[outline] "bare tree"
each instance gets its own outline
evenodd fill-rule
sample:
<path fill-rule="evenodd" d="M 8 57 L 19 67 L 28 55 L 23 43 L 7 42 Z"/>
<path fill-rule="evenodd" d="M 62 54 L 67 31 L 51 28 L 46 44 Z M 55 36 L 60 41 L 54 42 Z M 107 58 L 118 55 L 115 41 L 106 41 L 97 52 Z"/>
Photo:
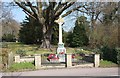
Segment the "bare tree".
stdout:
<path fill-rule="evenodd" d="M 11 34 L 15 36 L 17 38 L 18 38 L 19 28 L 20 30 L 20 25 L 17 21 L 16 22 L 13 18 L 12 10 L 14 9 L 13 3 L 11 2 L 1 2 L 0 5 L 0 9 L 1 13 L 0 18 L 1 24 L 0 25 L 1 27 L 0 28 L 1 30 L 0 39 L 2 39 L 3 35 L 7 34 L 5 35 L 10 34 Z"/>
<path fill-rule="evenodd" d="M 12 11 L 11 13 L 12 7 L 10 6 L 11 4 L 12 3 L 4 2 L 0 2 L 0 33 L 1 31 L 0 37 L 0 41 L 2 41 L 2 34 L 3 36 L 2 31 L 6 31 L 4 30 L 2 24 L 3 26 L 3 20 L 8 20 L 9 22 L 9 19 L 13 19 Z"/>
<path fill-rule="evenodd" d="M 16 21 L 13 19 L 6 19 L 2 20 L 2 36 L 9 34 L 13 35 L 13 37 L 14 35 L 17 40 L 18 38 L 18 36 L 20 28 L 20 24 Z"/>
<path fill-rule="evenodd" d="M 84 8 L 86 11 L 86 13 L 90 19 L 90 31 L 89 38 L 89 42 L 91 46 L 91 47 L 95 47 L 97 45 L 96 40 L 97 37 L 94 35 L 98 33 L 96 32 L 99 31 L 99 29 L 97 28 L 100 28 L 100 30 L 101 32 L 101 29 L 102 28 L 96 26 L 102 25 L 101 26 L 101 27 L 104 26 L 110 26 L 108 28 L 112 25 L 113 25 L 113 23 L 115 24 L 118 22 L 115 23 L 115 21 L 117 21 L 116 17 L 117 19 L 117 14 L 116 14 L 118 10 L 118 5 L 117 7 L 118 3 L 116 2 L 91 2 L 86 4 L 89 5 Z M 108 20 L 109 18 L 109 23 L 108 21 L 107 19 L 106 21 L 106 16 Z M 108 30 L 107 27 L 103 27 L 106 28 L 109 32 L 109 28 Z M 110 16 L 110 17 L 107 16 L 111 15 Z"/>
<path fill-rule="evenodd" d="M 11 3 L 7 2 L 1 2 L 0 5 L 1 9 L 0 7 L 1 14 L 0 19 L 7 19 L 5 18 L 9 19 L 7 18 L 13 18 L 12 11 Z"/>
<path fill-rule="evenodd" d="M 100 10 L 101 13 L 96 21 L 95 19 L 93 23 L 91 18 L 91 22 L 93 27 L 94 25 L 93 30 L 91 33 L 91 39 L 90 39 L 92 47 L 94 47 L 102 45 L 106 45 L 113 46 L 111 45 L 117 46 L 117 38 L 118 34 L 116 33 L 118 33 L 117 28 L 118 30 L 118 24 L 119 26 L 118 21 L 118 13 L 117 15 L 118 11 L 118 3 L 114 2 L 109 2 L 105 3 L 101 3 L 103 4 L 99 6 L 102 7 Z M 101 22 L 100 24 L 98 21 L 98 20 Z M 96 13 L 95 16 L 97 16 Z"/>

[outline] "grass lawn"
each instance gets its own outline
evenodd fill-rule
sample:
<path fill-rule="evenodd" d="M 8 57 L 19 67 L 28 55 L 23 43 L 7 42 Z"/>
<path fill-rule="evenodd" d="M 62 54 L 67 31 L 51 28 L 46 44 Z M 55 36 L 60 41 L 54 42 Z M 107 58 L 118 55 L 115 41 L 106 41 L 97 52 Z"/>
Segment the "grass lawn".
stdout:
<path fill-rule="evenodd" d="M 118 67 L 118 65 L 117 64 L 110 61 L 102 60 L 100 62 L 100 67 Z"/>
<path fill-rule="evenodd" d="M 48 49 L 40 49 L 42 48 L 37 49 L 37 47 L 40 45 L 28 45 L 20 43 L 10 42 L 8 42 L 4 43 L 6 42 L 2 43 L 4 45 L 2 46 L 7 46 L 8 50 L 9 48 L 11 52 L 12 51 L 15 55 L 17 51 L 22 51 L 26 52 L 27 55 L 42 54 L 47 53 L 56 53 L 57 46 L 53 46 L 52 51 Z M 69 53 L 74 53 L 78 51 L 81 51 L 82 53 L 82 51 L 87 54 L 92 53 L 90 51 L 82 50 L 79 48 L 78 49 L 74 48 L 66 47 L 66 52 Z"/>
<path fill-rule="evenodd" d="M 34 62 L 23 62 L 21 63 L 15 63 L 7 70 L 10 71 L 21 71 L 24 70 L 22 71 L 27 70 L 34 70 L 35 68 L 34 64 L 32 63 Z"/>
<path fill-rule="evenodd" d="M 28 45 L 20 43 L 10 42 L 6 42 L 8 43 L 2 43 L 8 46 L 6 47 L 12 51 L 12 52 L 16 54 L 17 51 L 22 51 L 26 52 L 27 55 L 38 54 L 47 53 L 51 52 L 47 49 L 37 49 L 38 45 Z"/>

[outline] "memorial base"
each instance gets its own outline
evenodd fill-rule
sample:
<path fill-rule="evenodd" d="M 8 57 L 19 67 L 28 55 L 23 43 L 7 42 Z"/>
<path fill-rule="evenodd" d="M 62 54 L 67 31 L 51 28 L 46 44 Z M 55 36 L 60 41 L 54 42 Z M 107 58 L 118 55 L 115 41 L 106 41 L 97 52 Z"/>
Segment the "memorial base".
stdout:
<path fill-rule="evenodd" d="M 65 58 L 66 48 L 64 47 L 64 43 L 60 44 L 58 44 L 57 53 L 57 54 L 59 58 L 59 62 L 65 62 Z"/>

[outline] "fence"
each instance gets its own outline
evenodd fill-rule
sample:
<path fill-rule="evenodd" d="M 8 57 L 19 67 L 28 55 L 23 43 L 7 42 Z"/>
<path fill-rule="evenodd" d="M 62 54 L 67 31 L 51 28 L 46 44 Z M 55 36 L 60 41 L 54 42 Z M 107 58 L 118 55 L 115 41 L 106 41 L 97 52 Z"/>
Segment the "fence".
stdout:
<path fill-rule="evenodd" d="M 81 58 L 76 59 L 78 58 L 75 58 L 73 54 L 65 54 L 65 62 L 63 62 L 59 61 L 59 58 L 55 55 L 57 54 L 50 54 L 52 55 L 48 54 L 40 54 L 42 55 L 37 55 L 30 57 L 24 57 L 24 58 L 17 55 L 16 57 L 15 55 L 15 61 L 16 63 L 25 62 L 30 62 L 34 61 L 35 62 L 35 66 L 37 70 L 38 69 L 46 67 L 70 67 L 78 65 L 76 66 L 84 64 L 90 64 L 90 62 L 93 66 L 94 64 L 94 67 L 99 67 L 100 57 L 100 55 L 99 54 L 85 55 L 80 56 L 82 55 L 76 55 Z"/>
<path fill-rule="evenodd" d="M 18 55 L 16 55 L 15 58 L 15 63 L 26 62 L 33 62 L 35 58 L 33 57 L 35 56 L 27 56 L 21 57 Z"/>
<path fill-rule="evenodd" d="M 41 54 L 41 65 L 47 67 L 65 67 L 65 62 L 60 62 L 60 57 L 59 59 L 57 54 Z"/>

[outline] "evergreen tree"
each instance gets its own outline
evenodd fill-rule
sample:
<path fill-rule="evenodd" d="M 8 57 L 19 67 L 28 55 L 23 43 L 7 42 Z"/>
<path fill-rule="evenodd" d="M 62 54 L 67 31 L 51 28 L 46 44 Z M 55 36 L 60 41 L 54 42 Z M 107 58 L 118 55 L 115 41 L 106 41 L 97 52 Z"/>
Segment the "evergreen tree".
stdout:
<path fill-rule="evenodd" d="M 72 36 L 73 33 L 70 31 L 66 33 L 67 35 L 65 38 L 65 45 L 67 46 L 71 46 Z"/>
<path fill-rule="evenodd" d="M 72 35 L 71 33 L 72 39 L 70 45 L 72 47 L 79 47 L 88 45 L 89 40 L 86 34 L 85 26 L 88 26 L 88 23 L 86 17 L 82 16 L 80 17 L 78 17 L 77 21 L 76 21 L 74 29 Z"/>
<path fill-rule="evenodd" d="M 40 27 L 38 21 L 35 21 L 33 18 L 29 17 L 25 17 L 27 18 L 23 21 L 22 26 L 24 27 L 21 28 L 19 36 L 21 36 L 19 38 L 21 42 L 28 44 L 41 44 L 42 34 L 43 34 L 42 31 L 41 25 Z M 54 23 L 54 25 L 52 29 L 52 35 L 51 40 L 51 44 L 56 45 L 58 42 L 58 38 L 59 34 L 58 36 L 59 32 L 59 27 L 57 23 Z"/>
<path fill-rule="evenodd" d="M 59 32 L 59 25 L 56 23 L 55 22 L 52 30 L 52 33 L 51 44 L 56 45 L 58 44 Z"/>
<path fill-rule="evenodd" d="M 22 26 L 23 26 L 20 31 L 19 35 L 20 37 L 19 38 L 21 42 L 28 44 L 41 43 L 42 34 L 41 30 L 43 29 L 38 25 L 38 22 L 33 19 L 34 18 L 28 17 L 26 15 L 26 19 L 23 21 Z"/>

